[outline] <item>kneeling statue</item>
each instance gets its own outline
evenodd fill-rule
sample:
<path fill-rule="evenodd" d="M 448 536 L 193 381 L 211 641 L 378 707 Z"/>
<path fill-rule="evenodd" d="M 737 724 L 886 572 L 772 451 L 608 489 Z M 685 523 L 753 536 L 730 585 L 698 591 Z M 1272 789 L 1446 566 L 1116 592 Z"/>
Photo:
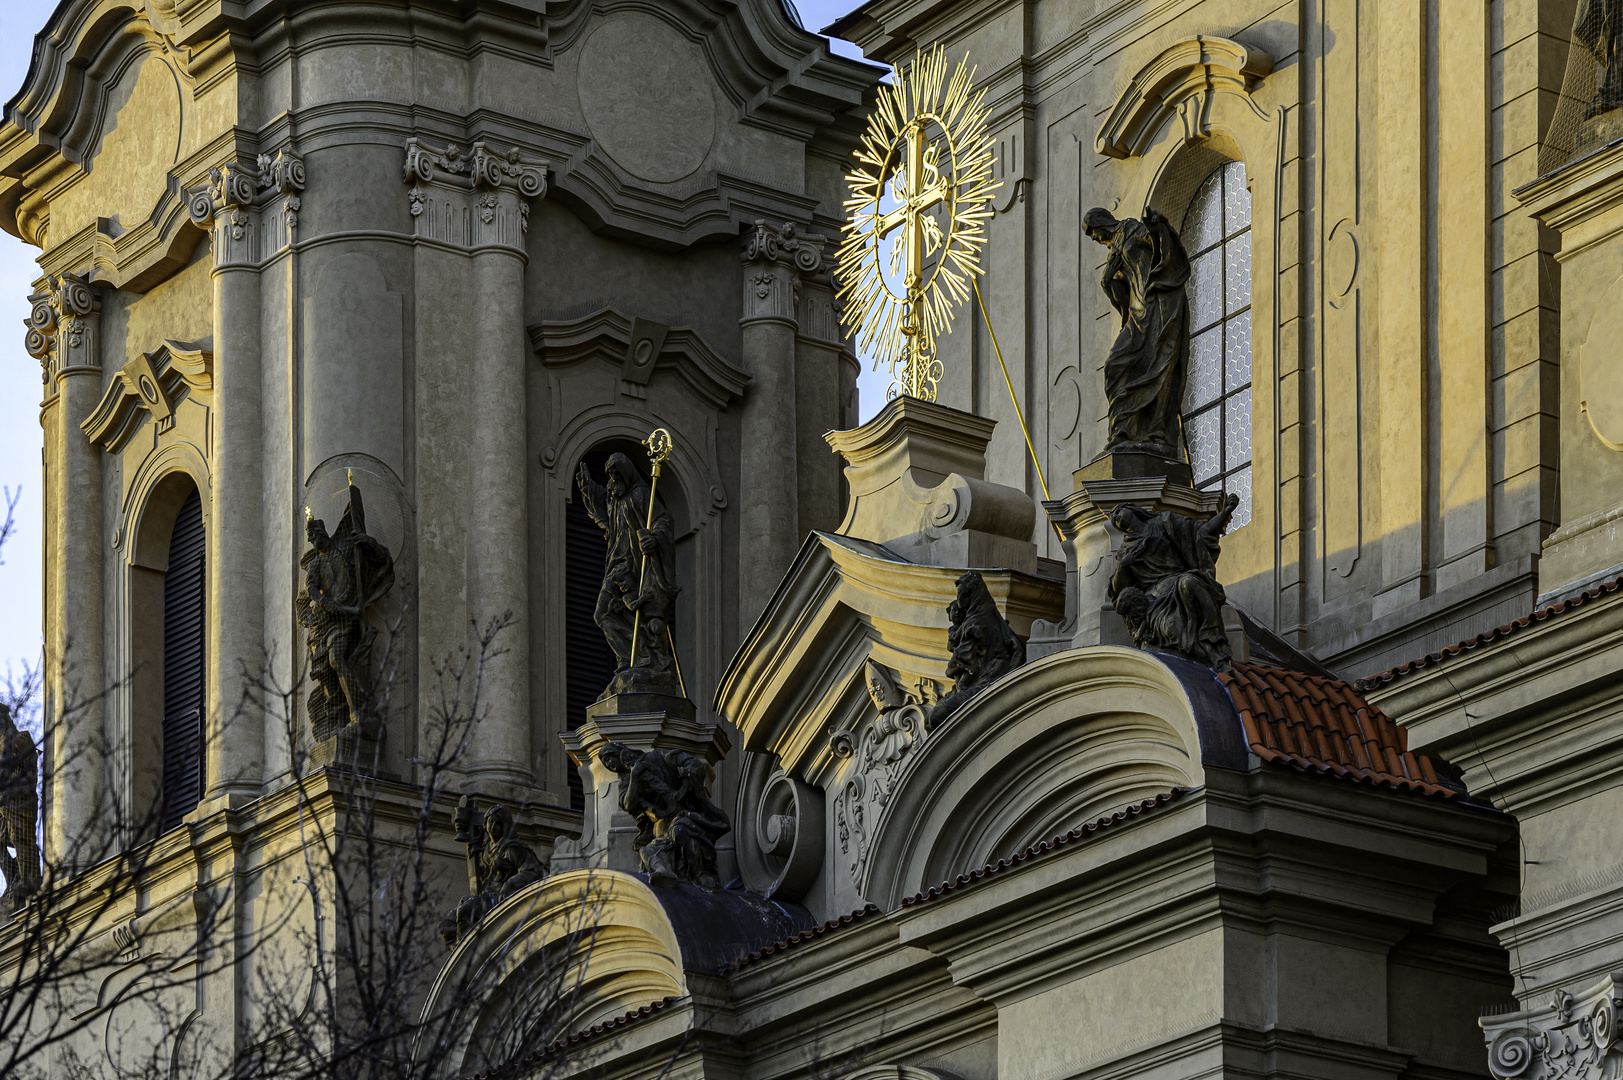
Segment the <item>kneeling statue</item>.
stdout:
<path fill-rule="evenodd" d="M 1152 513 L 1130 503 L 1113 510 L 1110 521 L 1124 536 L 1108 592 L 1136 644 L 1142 649 L 1169 652 L 1222 671 L 1231 667 L 1232 654 L 1224 628 L 1222 610 L 1227 596 L 1215 573 L 1221 538 L 1238 504 L 1238 497 L 1231 492 L 1216 515 L 1204 523 L 1173 511 Z"/>
<path fill-rule="evenodd" d="M 598 754 L 602 765 L 620 775 L 618 805 L 636 820 L 639 831 L 635 843 L 652 886 L 670 886 L 684 881 L 715 892 L 721 885 L 717 872 L 716 842 L 731 829 L 730 822 L 706 794 L 706 767 L 703 759 L 679 750 L 663 749 L 639 751 L 613 741 Z"/>

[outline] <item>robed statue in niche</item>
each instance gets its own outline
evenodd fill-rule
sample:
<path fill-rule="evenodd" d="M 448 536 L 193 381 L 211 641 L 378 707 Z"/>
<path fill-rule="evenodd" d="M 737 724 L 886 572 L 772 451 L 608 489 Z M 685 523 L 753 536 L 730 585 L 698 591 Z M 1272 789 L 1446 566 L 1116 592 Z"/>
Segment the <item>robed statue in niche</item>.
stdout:
<path fill-rule="evenodd" d="M 301 559 L 302 586 L 295 605 L 299 622 L 306 629 L 312 687 L 307 699 L 307 710 L 313 736 L 319 742 L 364 719 L 367 694 L 366 660 L 378 630 L 364 618 L 367 608 L 381 600 L 394 583 L 394 564 L 390 552 L 367 532 L 361 491 L 351 483 L 348 488 L 349 503 L 336 530 L 330 536 L 323 521 L 307 514 L 307 550 Z"/>
<path fill-rule="evenodd" d="M 1160 212 L 1146 207 L 1143 220 L 1116 218 L 1098 206 L 1088 211 L 1083 221 L 1087 235 L 1110 250 L 1100 283 L 1122 321 L 1105 366 L 1109 426 L 1106 453 L 1143 453 L 1182 462 L 1180 408 L 1188 366 L 1190 343 L 1189 312 L 1185 287 L 1190 275 L 1189 259 L 1173 227 Z"/>
<path fill-rule="evenodd" d="M 577 469 L 577 486 L 589 515 L 604 533 L 607 543 L 604 572 L 594 616 L 617 658 L 616 674 L 604 693 L 652 693 L 683 697 L 674 659 L 671 623 L 677 593 L 673 523 L 669 513 L 625 454 L 613 453 L 606 463 L 605 484 L 597 484 L 584 460 Z"/>

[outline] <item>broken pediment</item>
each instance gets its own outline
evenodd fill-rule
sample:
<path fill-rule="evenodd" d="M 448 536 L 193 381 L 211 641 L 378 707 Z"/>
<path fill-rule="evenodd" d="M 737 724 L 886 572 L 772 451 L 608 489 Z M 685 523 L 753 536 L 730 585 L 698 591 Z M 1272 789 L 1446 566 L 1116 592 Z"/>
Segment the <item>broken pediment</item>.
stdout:
<path fill-rule="evenodd" d="M 1185 141 L 1212 134 L 1209 117 L 1212 97 L 1218 93 L 1236 93 L 1245 99 L 1259 116 L 1266 118 L 1250 97 L 1272 69 L 1272 58 L 1264 50 L 1225 38 L 1198 35 L 1178 41 L 1161 52 L 1128 82 L 1096 137 L 1095 152 L 1108 157 L 1127 158 L 1142 154 L 1154 141 L 1166 120 L 1175 115 L 1183 117 Z"/>
<path fill-rule="evenodd" d="M 109 384 L 97 406 L 81 425 L 90 441 L 113 454 L 121 450 L 144 416 L 150 416 L 161 433 L 174 425 L 174 409 L 183 394 L 212 391 L 212 351 L 193 344 L 166 341 L 157 351 L 137 355 L 127 362 Z"/>
<path fill-rule="evenodd" d="M 630 396 L 645 397 L 647 384 L 661 370 L 674 374 L 711 407 L 722 408 L 740 396 L 751 378 L 747 372 L 719 356 L 694 329 L 683 326 L 672 327 L 643 318 L 631 318 L 607 308 L 581 318 L 548 321 L 528 327 L 532 349 L 548 368 L 566 367 L 598 357 L 622 365 L 622 390 Z"/>

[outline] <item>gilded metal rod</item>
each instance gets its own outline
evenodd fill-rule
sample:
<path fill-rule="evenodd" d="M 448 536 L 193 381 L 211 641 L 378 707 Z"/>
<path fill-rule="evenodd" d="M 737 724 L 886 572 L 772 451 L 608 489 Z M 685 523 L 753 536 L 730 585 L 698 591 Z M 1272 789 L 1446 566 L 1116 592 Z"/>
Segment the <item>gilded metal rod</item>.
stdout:
<path fill-rule="evenodd" d="M 638 594 L 639 606 L 634 615 L 634 626 L 630 657 L 628 666 L 635 667 L 635 662 L 641 615 L 640 602 L 645 584 L 648 555 L 645 550 L 642 554 L 639 576 Z M 649 493 L 644 533 L 652 530 L 657 483 L 661 473 L 662 460 L 655 460 L 652 465 L 652 476 Z"/>
<path fill-rule="evenodd" d="M 976 298 L 1002 371 L 1030 456 L 1038 476 L 1046 501 L 1051 501 L 1051 497 L 1042 468 L 1035 451 L 1021 407 L 1012 385 L 1012 380 L 1010 376 L 976 280 L 973 284 Z M 1066 538 L 1059 526 L 1050 519 L 1051 524 L 1062 544 Z"/>

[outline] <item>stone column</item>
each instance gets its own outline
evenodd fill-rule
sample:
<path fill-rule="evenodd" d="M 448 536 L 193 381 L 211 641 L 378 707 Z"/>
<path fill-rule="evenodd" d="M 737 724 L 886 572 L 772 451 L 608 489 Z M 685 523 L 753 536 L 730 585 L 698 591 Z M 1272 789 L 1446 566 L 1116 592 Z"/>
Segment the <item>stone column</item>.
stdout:
<path fill-rule="evenodd" d="M 742 346 L 744 362 L 753 379 L 747 390 L 741 422 L 739 586 L 741 625 L 748 626 L 760 613 L 795 554 L 801 539 L 798 517 L 799 493 L 796 438 L 796 365 L 797 307 L 801 273 L 813 273 L 821 266 L 824 238 L 803 236 L 792 223 L 774 229 L 758 219 L 746 241 L 743 254 Z"/>
<path fill-rule="evenodd" d="M 501 159 L 476 142 L 473 147 L 472 263 L 476 305 L 470 378 L 469 611 L 479 629 L 506 615 L 511 621 L 494 642 L 500 655 L 489 661 L 483 674 L 479 711 L 483 718 L 471 735 L 468 786 L 485 791 L 511 785 L 526 788 L 534 782 L 529 687 L 529 636 L 526 339 L 524 325 L 524 241 L 530 200 L 545 193 L 545 166 L 519 163 L 516 150 Z"/>
<path fill-rule="evenodd" d="M 98 404 L 103 389 L 99 344 L 100 302 L 84 277 L 68 275 L 50 279 L 48 289 L 33 296 L 26 348 L 44 363 L 46 396 L 41 419 L 45 429 L 47 638 L 46 643 L 46 858 L 71 874 L 97 861 L 106 842 L 114 840 L 99 829 L 108 819 L 104 797 L 104 697 L 107 687 L 103 659 L 103 564 L 107 549 L 102 520 L 102 463 L 99 451 L 80 428 Z"/>
<path fill-rule="evenodd" d="M 207 642 L 206 809 L 240 805 L 258 797 L 263 785 L 264 723 L 253 703 L 263 698 L 262 675 L 265 669 L 262 440 L 259 259 L 259 215 L 253 205 L 260 183 L 260 175 L 232 162 L 210 172 L 211 185 L 193 192 L 188 206 L 194 222 L 210 230 L 213 247 L 213 408 L 206 521 Z"/>

